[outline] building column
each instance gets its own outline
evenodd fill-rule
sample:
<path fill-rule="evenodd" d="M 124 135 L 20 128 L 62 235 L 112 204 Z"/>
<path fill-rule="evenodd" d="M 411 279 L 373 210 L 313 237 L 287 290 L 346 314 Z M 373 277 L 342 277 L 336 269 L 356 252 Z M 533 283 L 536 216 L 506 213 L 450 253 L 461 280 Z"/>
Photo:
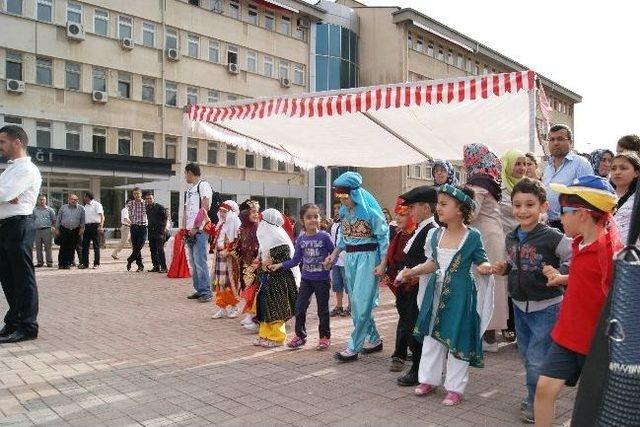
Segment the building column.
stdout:
<path fill-rule="evenodd" d="M 89 189 L 93 194 L 95 199 L 99 201 L 100 201 L 101 197 L 101 182 L 100 177 L 90 177 L 89 185 Z"/>

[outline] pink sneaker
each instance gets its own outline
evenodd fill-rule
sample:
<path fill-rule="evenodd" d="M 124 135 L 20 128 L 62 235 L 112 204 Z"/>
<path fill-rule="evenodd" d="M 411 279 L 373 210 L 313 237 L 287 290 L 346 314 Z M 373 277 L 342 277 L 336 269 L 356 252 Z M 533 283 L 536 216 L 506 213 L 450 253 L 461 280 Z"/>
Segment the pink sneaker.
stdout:
<path fill-rule="evenodd" d="M 328 338 L 320 338 L 320 339 L 317 346 L 316 345 L 316 350 L 321 351 L 327 350 L 330 346 L 330 339 Z"/>
<path fill-rule="evenodd" d="M 299 337 L 296 335 L 287 343 L 287 347 L 291 349 L 297 349 L 305 345 L 306 343 L 306 339 Z"/>
<path fill-rule="evenodd" d="M 414 390 L 415 395 L 419 396 L 423 396 L 428 394 L 435 390 L 435 387 L 431 385 L 424 383 L 420 383 Z"/>
<path fill-rule="evenodd" d="M 443 405 L 448 406 L 454 406 L 459 404 L 462 400 L 462 394 L 455 392 L 449 391 L 442 402 Z"/>

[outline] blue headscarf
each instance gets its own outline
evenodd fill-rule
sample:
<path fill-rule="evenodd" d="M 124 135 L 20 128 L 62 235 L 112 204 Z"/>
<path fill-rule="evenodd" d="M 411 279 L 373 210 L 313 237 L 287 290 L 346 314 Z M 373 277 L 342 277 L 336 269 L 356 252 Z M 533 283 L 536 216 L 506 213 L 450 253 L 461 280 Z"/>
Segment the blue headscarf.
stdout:
<path fill-rule="evenodd" d="M 600 176 L 599 171 L 599 167 L 602 160 L 605 154 L 610 154 L 611 158 L 615 157 L 614 153 L 610 150 L 606 149 L 595 149 L 590 155 L 590 161 L 595 175 Z"/>
<path fill-rule="evenodd" d="M 335 179 L 333 183 L 334 187 L 342 187 L 350 190 L 349 194 L 355 205 L 355 213 L 358 218 L 367 220 L 376 214 L 382 218 L 384 217 L 381 207 L 375 198 L 368 191 L 361 187 L 362 183 L 362 177 L 359 173 L 350 171 L 344 173 Z M 348 210 L 343 204 L 340 208 L 340 218 L 346 217 Z"/>
<path fill-rule="evenodd" d="M 454 168 L 450 162 L 446 160 L 439 160 L 434 161 L 432 168 L 432 170 L 435 170 L 435 167 L 440 167 L 444 169 L 447 173 L 447 178 L 446 183 L 452 185 L 457 185 L 457 180 L 455 176 L 455 172 Z"/>

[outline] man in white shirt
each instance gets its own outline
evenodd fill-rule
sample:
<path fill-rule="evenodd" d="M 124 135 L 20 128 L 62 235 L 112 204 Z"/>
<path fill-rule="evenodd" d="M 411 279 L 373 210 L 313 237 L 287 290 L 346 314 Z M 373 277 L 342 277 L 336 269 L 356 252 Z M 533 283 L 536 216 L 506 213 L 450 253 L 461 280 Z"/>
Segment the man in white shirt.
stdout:
<path fill-rule="evenodd" d="M 0 282 L 9 307 L 4 319 L 4 326 L 0 331 L 0 344 L 23 341 L 37 338 L 38 332 L 37 316 L 38 312 L 38 295 L 32 253 L 35 235 L 34 219 L 32 215 L 40 189 L 42 180 L 40 172 L 27 155 L 28 138 L 26 133 L 20 126 L 8 125 L 0 128 L 0 157 L 8 158 L 8 166 L 0 176 Z"/>
<path fill-rule="evenodd" d="M 85 192 L 84 196 L 85 226 L 84 233 L 82 239 L 82 255 L 77 269 L 83 269 L 88 268 L 89 262 L 89 245 L 93 243 L 94 256 L 93 269 L 100 267 L 100 236 L 104 231 L 104 209 L 100 202 L 94 200 L 93 192 Z"/>
<path fill-rule="evenodd" d="M 185 193 L 184 213 L 182 223 L 182 227 L 187 233 L 185 240 L 188 251 L 192 277 L 195 292 L 186 298 L 204 303 L 212 300 L 211 279 L 207 263 L 208 247 L 208 235 L 202 231 L 203 224 L 201 219 L 197 221 L 198 213 L 201 209 L 208 211 L 213 195 L 213 191 L 210 185 L 204 180 L 200 178 L 200 167 L 194 163 L 188 163 L 185 168 L 184 176 L 186 181 L 190 186 Z"/>
<path fill-rule="evenodd" d="M 126 202 L 120 214 L 121 220 L 121 237 L 120 241 L 117 246 L 114 250 L 111 256 L 115 260 L 117 260 L 119 252 L 124 248 L 128 241 L 130 236 L 130 226 L 131 222 L 129 216 L 129 211 Z"/>

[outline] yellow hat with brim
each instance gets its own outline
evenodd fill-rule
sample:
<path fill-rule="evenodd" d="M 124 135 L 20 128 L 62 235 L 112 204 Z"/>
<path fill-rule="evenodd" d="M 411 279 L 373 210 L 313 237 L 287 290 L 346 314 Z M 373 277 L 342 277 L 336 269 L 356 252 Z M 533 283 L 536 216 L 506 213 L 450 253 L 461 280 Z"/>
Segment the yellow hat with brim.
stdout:
<path fill-rule="evenodd" d="M 619 200 L 610 184 L 602 178 L 592 175 L 588 175 L 583 177 L 576 179 L 573 184 L 567 186 L 562 184 L 554 183 L 550 183 L 550 188 L 555 191 L 561 194 L 572 194 L 578 196 L 596 208 L 604 212 L 611 213 Z"/>

